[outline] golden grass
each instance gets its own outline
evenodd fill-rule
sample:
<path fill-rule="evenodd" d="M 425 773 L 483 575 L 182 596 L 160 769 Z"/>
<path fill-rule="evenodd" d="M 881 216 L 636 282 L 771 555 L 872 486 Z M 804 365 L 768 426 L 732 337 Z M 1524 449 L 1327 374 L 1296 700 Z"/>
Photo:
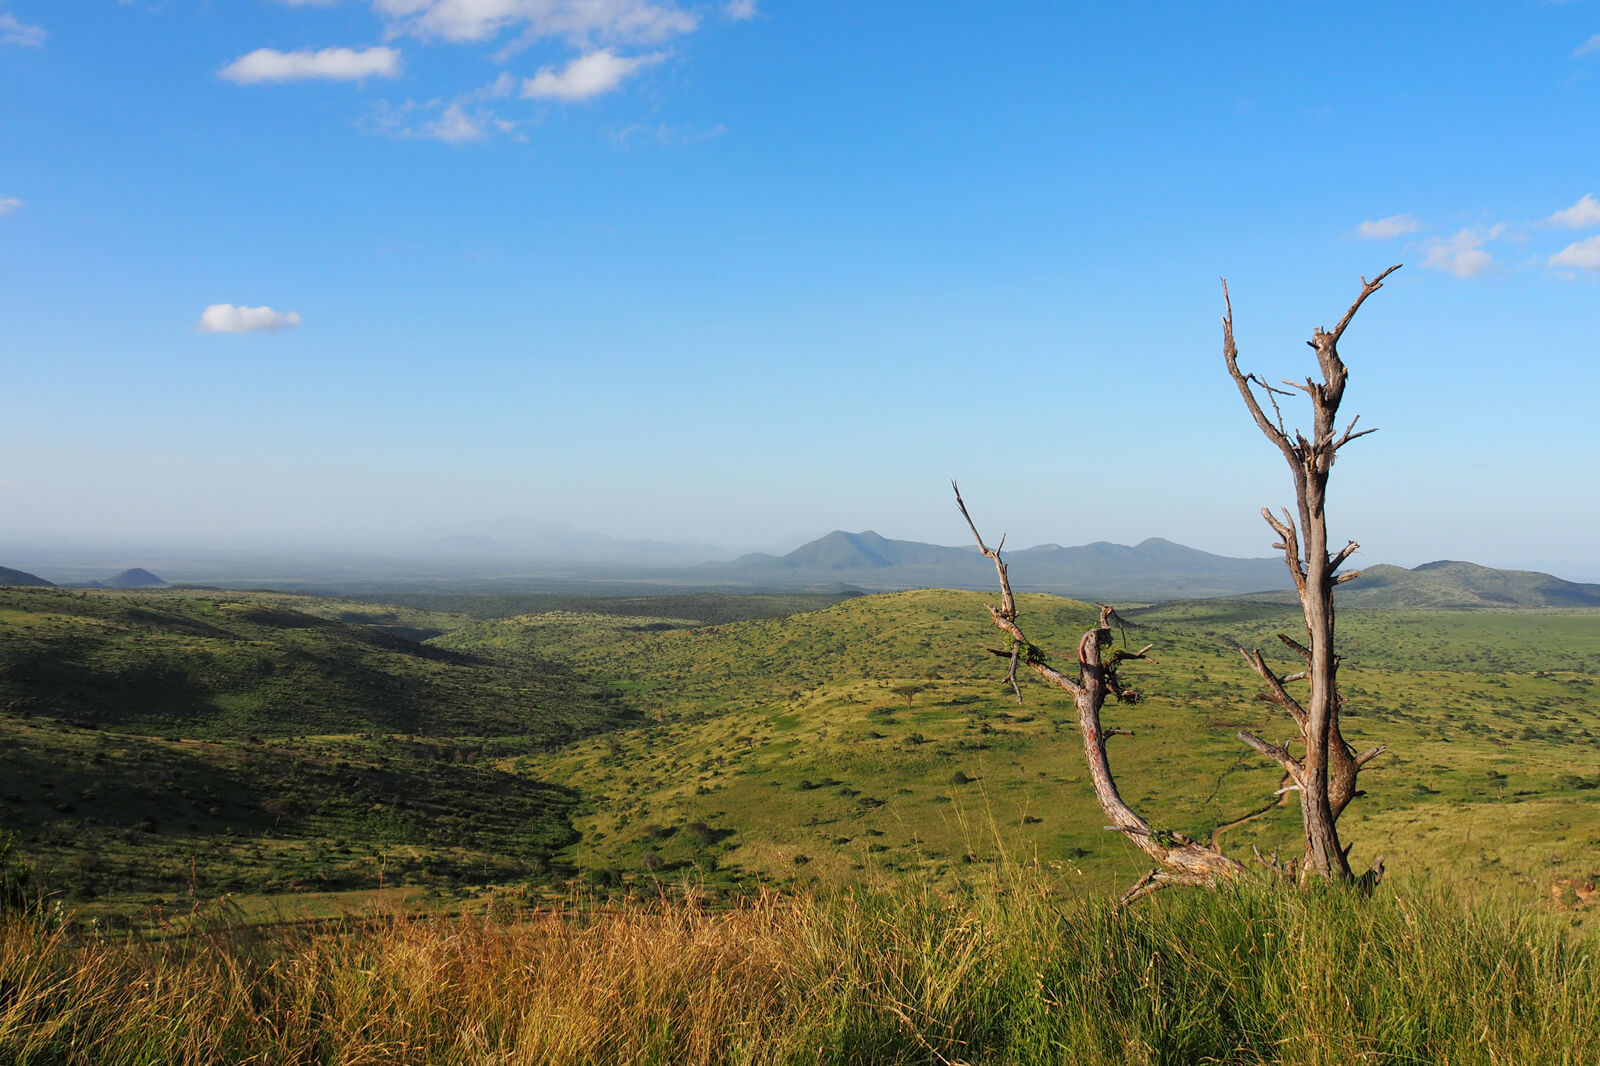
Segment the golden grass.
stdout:
<path fill-rule="evenodd" d="M 1600 1061 L 1600 985 L 1590 956 L 1596 946 L 1507 907 L 1464 906 L 1423 889 L 1364 900 L 1342 892 L 1301 894 L 1254 887 L 1231 893 L 1165 893 L 1127 912 L 1093 899 L 1059 899 L 1046 876 L 1023 871 L 953 891 L 909 883 L 818 897 L 768 894 L 716 909 L 693 897 L 613 904 L 578 899 L 556 908 L 444 917 L 382 915 L 334 926 L 258 930 L 217 922 L 162 941 L 106 937 L 65 922 L 13 920 L 0 929 L 0 1064 L 40 1064 L 541 1064 L 1018 1063 L 1588 1063 Z"/>

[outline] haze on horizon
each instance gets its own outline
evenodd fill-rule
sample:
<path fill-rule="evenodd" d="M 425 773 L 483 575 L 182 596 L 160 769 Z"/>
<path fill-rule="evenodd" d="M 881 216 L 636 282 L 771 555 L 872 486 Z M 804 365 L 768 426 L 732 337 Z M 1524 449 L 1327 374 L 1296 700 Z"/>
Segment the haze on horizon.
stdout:
<path fill-rule="evenodd" d="M 0 566 L 24 548 L 119 544 L 244 549 L 384 546 L 554 522 L 613 536 L 780 552 L 836 527 L 949 545 L 966 540 L 947 485 L 956 476 L 983 526 L 1019 546 L 1165 538 L 1226 556 L 1272 555 L 1259 508 L 1293 500 L 1282 460 L 1254 429 L 1221 365 L 1219 275 L 1230 280 L 1243 366 L 1271 380 L 1310 372 L 1307 336 L 1341 316 L 1365 276 L 1404 261 L 1340 344 L 1353 375 L 1344 408 L 1381 431 L 1343 451 L 1330 502 L 1334 536 L 1362 542 L 1362 561 L 1409 565 L 1446 557 L 1599 581 L 1595 327 L 1600 298 L 1600 151 L 1588 135 L 1600 110 L 1600 6 L 1584 2 L 1431 12 L 1360 3 L 1327 14 L 1260 5 L 1222 11 L 883 5 L 530 0 L 98 3 L 0 0 L 0 233 L 0 351 L 8 413 L 0 422 Z"/>

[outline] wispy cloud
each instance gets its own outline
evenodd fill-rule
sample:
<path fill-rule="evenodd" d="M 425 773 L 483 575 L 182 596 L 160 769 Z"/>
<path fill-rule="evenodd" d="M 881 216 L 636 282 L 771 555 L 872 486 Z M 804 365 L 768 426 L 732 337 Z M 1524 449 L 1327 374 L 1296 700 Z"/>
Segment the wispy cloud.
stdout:
<path fill-rule="evenodd" d="M 252 308 L 227 304 L 214 304 L 206 308 L 196 326 L 199 332 L 230 333 L 241 333 L 279 330 L 300 326 L 302 317 L 296 312 L 280 312 L 266 306 Z"/>
<path fill-rule="evenodd" d="M 642 140 L 652 140 L 663 146 L 683 145 L 701 142 L 721 136 L 728 132 L 728 127 L 721 123 L 702 129 L 685 128 L 663 123 L 654 124 L 634 123 L 612 134 L 613 143 L 624 148 Z"/>
<path fill-rule="evenodd" d="M 1577 203 L 1550 216 L 1545 220 L 1545 224 L 1552 227 L 1576 229 L 1600 226 L 1600 202 L 1591 194 L 1586 194 Z"/>
<path fill-rule="evenodd" d="M 20 208 L 24 204 L 21 199 L 11 196 L 0 194 L 0 216 L 14 211 Z"/>
<path fill-rule="evenodd" d="M 1576 49 L 1573 53 L 1574 57 L 1579 57 L 1596 52 L 1600 52 L 1600 33 L 1590 38 Z"/>
<path fill-rule="evenodd" d="M 727 17 L 736 21 L 746 20 L 756 17 L 759 13 L 756 0 L 729 0 L 724 5 L 724 12 Z"/>
<path fill-rule="evenodd" d="M 450 143 L 460 143 L 485 139 L 487 135 L 484 120 L 467 114 L 459 104 L 450 104 L 439 117 L 420 126 L 417 131 L 422 136 Z"/>
<path fill-rule="evenodd" d="M 486 140 L 495 135 L 508 135 L 515 140 L 524 139 L 518 130 L 519 122 L 502 118 L 493 111 L 481 105 L 480 101 L 508 97 L 515 89 L 515 79 L 505 73 L 497 82 L 449 101 L 436 98 L 421 102 L 410 100 L 398 105 L 379 100 L 360 125 L 368 131 L 397 139 L 429 139 L 457 145 Z"/>
<path fill-rule="evenodd" d="M 1420 221 L 1410 214 L 1397 214 L 1376 220 L 1362 221 L 1357 228 L 1358 235 L 1363 239 L 1388 239 L 1417 231 L 1421 226 Z"/>
<path fill-rule="evenodd" d="M 373 0 L 373 8 L 390 19 L 392 33 L 456 41 L 486 41 L 509 29 L 522 28 L 525 42 L 552 37 L 564 38 L 581 48 L 599 42 L 626 44 L 653 43 L 695 30 L 698 18 L 672 4 L 641 0 Z"/>
<path fill-rule="evenodd" d="M 42 47 L 48 33 L 42 26 L 24 23 L 9 13 L 0 13 L 0 43 L 29 47 Z"/>
<path fill-rule="evenodd" d="M 1464 228 L 1450 238 L 1433 238 L 1425 247 L 1425 257 L 1423 265 L 1428 268 L 1448 272 L 1460 278 L 1471 278 L 1493 265 L 1492 255 L 1481 247 L 1485 238 L 1482 232 Z M 1491 230 L 1489 236 L 1498 236 L 1496 230 Z"/>
<path fill-rule="evenodd" d="M 606 48 L 577 57 L 561 68 L 545 67 L 523 84 L 522 96 L 526 98 L 574 101 L 591 98 L 617 89 L 626 78 L 666 57 L 662 52 L 630 57 L 618 56 Z"/>
<path fill-rule="evenodd" d="M 1600 234 L 1571 244 L 1550 258 L 1549 265 L 1553 267 L 1565 267 L 1593 271 L 1600 271 Z"/>
<path fill-rule="evenodd" d="M 256 49 L 218 70 L 218 77 L 239 84 L 250 84 L 312 79 L 343 80 L 358 80 L 370 77 L 396 78 L 401 74 L 401 53 L 390 47 L 374 47 L 361 50 L 342 48 L 283 52 L 268 48 Z"/>

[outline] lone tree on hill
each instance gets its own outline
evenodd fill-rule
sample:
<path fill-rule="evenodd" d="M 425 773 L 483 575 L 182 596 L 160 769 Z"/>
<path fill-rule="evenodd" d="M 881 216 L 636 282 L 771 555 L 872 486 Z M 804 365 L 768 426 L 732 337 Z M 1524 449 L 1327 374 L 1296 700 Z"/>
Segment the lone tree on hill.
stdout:
<path fill-rule="evenodd" d="M 1270 690 L 1257 698 L 1279 705 L 1298 726 L 1301 753 L 1297 758 L 1287 742 L 1275 745 L 1242 730 L 1239 739 L 1277 763 L 1287 775 L 1286 788 L 1300 793 L 1306 847 L 1301 870 L 1327 880 L 1350 880 L 1349 847 L 1340 844 L 1336 821 L 1355 794 L 1359 770 L 1384 750 L 1381 745 L 1358 755 L 1339 732 L 1338 657 L 1335 653 L 1333 587 L 1360 574 L 1338 570 L 1359 547 L 1353 540 L 1335 552 L 1329 552 L 1325 508 L 1328 476 L 1339 449 L 1373 430 L 1355 431 L 1355 418 L 1339 433 L 1336 423 L 1348 376 L 1336 345 L 1362 304 L 1399 265 L 1395 265 L 1368 282 L 1332 331 L 1317 327 L 1309 344 L 1316 353 L 1322 380 L 1283 383 L 1306 393 L 1313 407 L 1313 435 L 1287 431 L 1277 397 L 1294 395 L 1238 368 L 1230 298 L 1224 281 L 1224 357 L 1228 370 L 1259 429 L 1284 455 L 1294 479 L 1298 517 L 1285 508 L 1279 517 L 1264 507 L 1262 514 L 1277 535 L 1300 602 L 1307 632 L 1305 644 L 1282 633 L 1278 638 L 1305 662 L 1305 670 L 1283 676 L 1272 669 L 1257 648 L 1240 652 Z M 995 625 L 1008 636 L 1009 648 L 994 653 L 1009 659 L 1008 681 L 1021 702 L 1016 676 L 1019 664 L 1071 695 L 1076 706 L 1090 777 L 1111 830 L 1123 833 L 1158 864 L 1121 897 L 1124 904 L 1168 885 L 1216 886 L 1244 874 L 1246 867 L 1216 848 L 1178 833 L 1153 828 L 1121 798 L 1109 765 L 1106 741 L 1129 731 L 1103 728 L 1099 717 L 1107 696 L 1131 703 L 1140 697 L 1118 677 L 1123 662 L 1149 659 L 1150 644 L 1136 652 L 1114 648 L 1110 628 L 1117 615 L 1110 606 L 1101 606 L 1098 626 L 1083 633 L 1076 650 L 1078 676 L 1071 677 L 1050 665 L 1043 650 L 1030 643 L 1017 621 L 1018 610 L 1001 554 L 1005 537 L 992 550 L 984 543 L 953 481 L 957 503 L 982 552 L 996 564 L 1002 605 L 988 607 Z M 1383 874 L 1381 856 L 1359 880 L 1370 888 Z M 1296 870 L 1274 858 L 1261 862 L 1291 881 Z M 1302 680 L 1310 684 L 1303 703 L 1288 687 Z M 1255 390 L 1265 394 L 1274 416 L 1267 417 Z"/>

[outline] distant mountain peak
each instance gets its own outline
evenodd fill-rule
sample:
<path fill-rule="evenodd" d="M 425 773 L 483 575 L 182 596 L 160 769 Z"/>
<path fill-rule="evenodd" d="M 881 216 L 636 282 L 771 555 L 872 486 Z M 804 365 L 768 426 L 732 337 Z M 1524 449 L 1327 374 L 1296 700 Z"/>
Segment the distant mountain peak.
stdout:
<path fill-rule="evenodd" d="M 104 587 L 116 589 L 137 588 L 164 585 L 168 583 L 153 573 L 143 568 L 131 568 L 122 571 L 101 583 Z"/>

